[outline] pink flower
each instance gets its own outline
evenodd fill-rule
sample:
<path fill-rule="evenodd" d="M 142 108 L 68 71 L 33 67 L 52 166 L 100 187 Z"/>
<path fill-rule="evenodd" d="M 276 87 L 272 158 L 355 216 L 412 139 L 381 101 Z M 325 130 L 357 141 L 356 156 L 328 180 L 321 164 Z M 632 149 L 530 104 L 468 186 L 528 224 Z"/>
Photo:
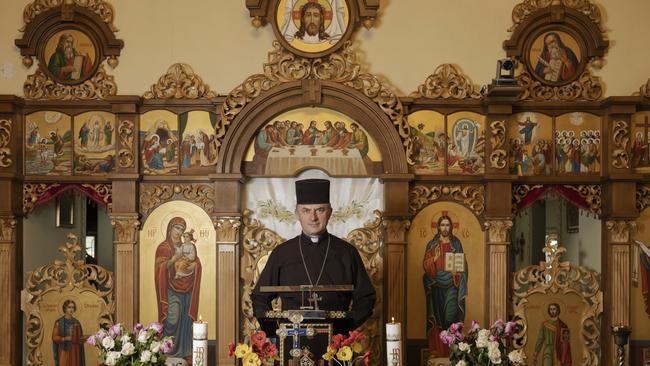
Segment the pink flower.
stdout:
<path fill-rule="evenodd" d="M 157 322 L 154 322 L 149 325 L 149 328 L 155 330 L 157 334 L 162 334 L 163 330 L 163 326 L 162 324 Z"/>
<path fill-rule="evenodd" d="M 236 347 L 233 341 L 228 344 L 229 353 L 229 357 L 233 357 Z"/>
<path fill-rule="evenodd" d="M 443 330 L 440 334 L 440 338 L 442 342 L 448 346 L 450 346 L 455 343 L 455 339 L 454 335 L 449 332 L 445 330 Z"/>
<path fill-rule="evenodd" d="M 369 350 L 368 352 L 366 352 L 363 356 L 364 365 L 367 366 L 369 365 L 369 360 L 371 353 Z"/>
<path fill-rule="evenodd" d="M 103 329 L 100 329 L 95 335 L 95 337 L 100 341 L 104 339 L 102 338 L 105 338 L 107 334 L 106 333 Z"/>
<path fill-rule="evenodd" d="M 251 341 L 252 345 L 261 350 L 266 340 L 266 336 L 265 332 L 260 330 L 261 331 L 255 331 L 251 336 Z"/>
<path fill-rule="evenodd" d="M 463 334 L 461 332 L 463 328 L 463 322 L 455 322 L 457 323 L 453 323 L 450 327 L 449 330 L 454 336 L 456 338 L 460 340 L 463 340 L 464 338 Z"/>
<path fill-rule="evenodd" d="M 480 328 L 478 321 L 472 320 L 471 325 L 469 330 L 468 335 L 471 335 L 478 331 Z"/>
<path fill-rule="evenodd" d="M 510 321 L 506 323 L 505 328 L 505 334 L 508 338 L 509 337 L 517 331 L 518 329 L 517 323 L 513 321 Z"/>
<path fill-rule="evenodd" d="M 95 346 L 96 344 L 97 338 L 96 340 L 95 336 L 91 336 L 87 339 L 86 343 L 92 346 Z"/>
<path fill-rule="evenodd" d="M 139 331 L 143 329 L 143 325 L 140 323 L 136 323 L 133 329 L 133 333 L 138 333 Z"/>
<path fill-rule="evenodd" d="M 501 334 L 503 332 L 504 328 L 504 322 L 500 319 L 499 319 L 492 325 L 491 330 L 497 334 Z"/>
<path fill-rule="evenodd" d="M 164 354 L 171 352 L 174 346 L 173 341 L 170 339 L 166 339 L 161 346 L 160 351 Z"/>
<path fill-rule="evenodd" d="M 116 338 L 120 336 L 121 336 L 122 331 L 121 326 L 120 324 L 115 324 L 109 328 L 109 334 L 111 337 L 112 338 Z"/>

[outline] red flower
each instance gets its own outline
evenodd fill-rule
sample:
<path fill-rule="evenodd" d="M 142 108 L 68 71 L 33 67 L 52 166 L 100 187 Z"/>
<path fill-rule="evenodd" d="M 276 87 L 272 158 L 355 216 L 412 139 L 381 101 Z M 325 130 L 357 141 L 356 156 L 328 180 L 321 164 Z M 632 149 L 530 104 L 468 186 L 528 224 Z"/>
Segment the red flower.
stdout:
<path fill-rule="evenodd" d="M 332 342 L 331 347 L 336 350 L 341 347 L 343 341 L 344 342 L 346 337 L 341 334 L 337 334 L 332 337 Z"/>
<path fill-rule="evenodd" d="M 233 357 L 236 347 L 233 341 L 228 344 L 229 352 L 229 357 Z"/>
<path fill-rule="evenodd" d="M 365 339 L 365 335 L 361 332 L 357 331 L 350 331 L 349 334 L 349 338 L 348 336 L 349 341 L 348 345 L 353 343 L 356 342 L 361 342 Z"/>
<path fill-rule="evenodd" d="M 370 351 L 369 351 L 365 353 L 363 357 L 364 365 L 367 366 L 369 365 L 369 360 L 371 353 Z"/>
<path fill-rule="evenodd" d="M 269 358 L 273 357 L 277 354 L 277 350 L 276 346 L 273 343 L 269 342 L 265 342 L 262 348 L 262 354 L 263 358 Z"/>

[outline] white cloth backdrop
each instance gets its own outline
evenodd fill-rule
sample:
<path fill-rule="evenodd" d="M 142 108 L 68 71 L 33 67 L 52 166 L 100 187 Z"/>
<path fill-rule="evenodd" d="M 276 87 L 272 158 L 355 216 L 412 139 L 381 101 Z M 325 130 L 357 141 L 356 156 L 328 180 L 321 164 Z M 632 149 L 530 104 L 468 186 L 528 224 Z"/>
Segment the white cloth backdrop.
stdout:
<path fill-rule="evenodd" d="M 285 239 L 291 238 L 299 234 L 301 229 L 294 213 L 296 203 L 295 192 L 295 181 L 300 179 L 321 178 L 330 179 L 330 200 L 334 211 L 327 228 L 330 233 L 343 238 L 354 229 L 362 227 L 367 222 L 375 218 L 373 210 L 384 210 L 383 187 L 378 178 L 331 178 L 321 171 L 313 169 L 304 172 L 296 178 L 253 178 L 246 184 L 243 207 L 255 212 L 254 218 L 258 219 L 264 226 L 272 230 Z"/>

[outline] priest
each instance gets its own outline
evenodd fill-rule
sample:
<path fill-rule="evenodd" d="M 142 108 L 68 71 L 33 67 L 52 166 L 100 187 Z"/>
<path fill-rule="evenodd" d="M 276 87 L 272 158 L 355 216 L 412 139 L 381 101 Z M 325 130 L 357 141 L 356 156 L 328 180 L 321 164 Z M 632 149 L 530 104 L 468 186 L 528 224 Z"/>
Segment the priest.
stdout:
<path fill-rule="evenodd" d="M 318 294 L 322 299 L 319 305 L 321 310 L 330 310 L 351 311 L 351 322 L 335 324 L 334 332 L 347 335 L 348 331 L 358 328 L 371 316 L 376 298 L 376 294 L 357 249 L 352 245 L 328 232 L 327 227 L 332 211 L 329 199 L 330 181 L 322 179 L 308 179 L 295 181 L 297 203 L 295 212 L 303 231 L 297 236 L 281 244 L 272 251 L 252 293 L 252 299 L 255 316 L 259 319 L 264 317 L 266 311 L 271 310 L 271 301 L 279 295 L 282 302 L 282 310 L 290 310 L 299 309 L 302 304 L 302 293 L 260 293 L 260 286 L 289 286 L 310 285 L 315 286 L 338 285 L 353 285 L 353 292 L 323 292 Z"/>

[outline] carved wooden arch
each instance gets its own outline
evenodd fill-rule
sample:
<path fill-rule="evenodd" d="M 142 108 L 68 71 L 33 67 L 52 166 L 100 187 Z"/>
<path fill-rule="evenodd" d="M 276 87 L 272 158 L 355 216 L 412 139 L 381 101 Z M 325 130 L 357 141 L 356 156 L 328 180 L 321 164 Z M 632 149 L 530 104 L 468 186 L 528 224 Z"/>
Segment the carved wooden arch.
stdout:
<path fill-rule="evenodd" d="M 231 123 L 223 139 L 217 163 L 217 173 L 230 174 L 238 174 L 242 172 L 242 164 L 249 146 L 249 142 L 253 140 L 258 130 L 273 117 L 289 110 L 310 106 L 328 108 L 349 116 L 362 126 L 375 141 L 380 151 L 382 159 L 382 173 L 387 174 L 408 174 L 407 163 L 402 141 L 396 128 L 388 116 L 375 102 L 356 90 L 341 85 L 335 82 L 310 79 L 284 83 L 259 96 L 242 110 Z"/>
<path fill-rule="evenodd" d="M 478 184 L 457 184 L 452 185 L 446 184 L 436 184 L 428 186 L 418 184 L 410 188 L 409 193 L 409 209 L 413 219 L 418 215 L 420 211 L 432 204 L 445 201 L 456 203 L 466 208 L 472 212 L 482 228 L 485 220 L 483 216 L 485 209 L 485 186 Z"/>
<path fill-rule="evenodd" d="M 123 41 L 116 38 L 111 27 L 92 11 L 78 6 L 65 4 L 59 7 L 52 8 L 40 14 L 32 21 L 26 25 L 22 38 L 14 40 L 24 58 L 23 63 L 31 67 L 31 57 L 36 56 L 39 61 L 39 69 L 47 75 L 51 75 L 46 66 L 40 61 L 47 39 L 60 30 L 74 28 L 86 33 L 95 44 L 97 53 L 96 57 L 97 61 L 89 75 L 80 79 L 77 83 L 81 83 L 94 75 L 105 58 L 109 57 L 109 64 L 113 67 L 117 66 L 117 59 L 124 45 Z"/>

